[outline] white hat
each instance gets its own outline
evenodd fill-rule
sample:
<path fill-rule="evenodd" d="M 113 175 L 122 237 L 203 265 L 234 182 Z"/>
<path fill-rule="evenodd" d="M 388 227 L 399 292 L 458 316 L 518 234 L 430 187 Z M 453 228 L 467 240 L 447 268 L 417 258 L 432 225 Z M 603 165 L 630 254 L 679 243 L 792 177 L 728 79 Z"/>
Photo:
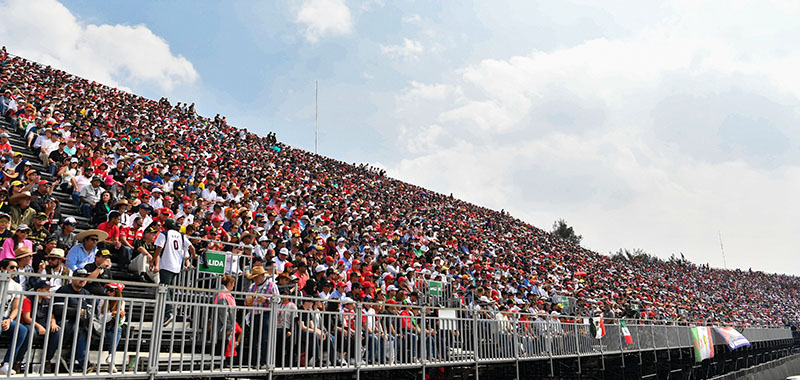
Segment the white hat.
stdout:
<path fill-rule="evenodd" d="M 351 304 L 356 302 L 351 298 L 349 297 L 345 297 L 341 299 L 341 300 L 343 304 Z"/>
<path fill-rule="evenodd" d="M 393 285 L 390 285 L 386 288 L 387 292 L 390 291 L 395 291 L 399 289 L 397 287 Z"/>
<path fill-rule="evenodd" d="M 269 238 L 266 236 L 262 236 L 257 240 L 260 242 L 265 241 L 269 241 Z"/>
<path fill-rule="evenodd" d="M 328 269 L 323 265 L 317 265 L 315 268 L 315 272 L 318 273 L 324 272 Z"/>
<path fill-rule="evenodd" d="M 289 250 L 288 249 L 284 247 L 279 250 L 279 254 L 283 254 L 287 255 L 289 254 Z"/>

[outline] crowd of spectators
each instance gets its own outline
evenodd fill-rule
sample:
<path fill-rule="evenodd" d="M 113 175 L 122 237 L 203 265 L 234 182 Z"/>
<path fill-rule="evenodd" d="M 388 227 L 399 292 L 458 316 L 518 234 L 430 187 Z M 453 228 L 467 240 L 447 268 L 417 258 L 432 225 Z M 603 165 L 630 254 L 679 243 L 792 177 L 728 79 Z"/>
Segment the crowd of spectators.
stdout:
<path fill-rule="evenodd" d="M 575 300 L 574 313 L 657 320 L 766 325 L 795 324 L 800 320 L 800 277 L 759 272 L 717 269 L 685 262 L 659 262 L 613 258 L 579 247 L 511 216 L 387 177 L 381 169 L 341 162 L 281 144 L 271 132 L 266 138 L 228 124 L 224 116 L 201 117 L 190 104 L 148 99 L 15 56 L 8 56 L 3 49 L 0 77 L 0 113 L 10 126 L 0 134 L 0 158 L 3 162 L 0 183 L 0 238 L 4 238 L 0 259 L 16 260 L 20 270 L 62 274 L 84 271 L 92 278 L 110 278 L 110 267 L 126 269 L 143 281 L 168 283 L 187 265 L 203 265 L 204 251 L 222 251 L 254 257 L 227 271 L 252 279 L 251 292 L 269 294 L 282 292 L 341 301 L 342 306 L 355 301 L 412 304 L 425 297 L 425 281 L 441 281 L 462 307 L 517 312 L 560 313 L 563 295 Z M 12 133 L 21 137 L 54 180 L 46 180 L 7 140 Z M 75 234 L 76 219 L 66 214 L 54 191 L 67 193 L 90 228 Z M 92 294 L 106 294 L 102 285 L 84 287 Z M 265 296 L 248 298 L 248 305 L 265 304 Z M 42 284 L 21 284 L 28 290 Z M 72 286 L 58 282 L 49 286 Z"/>

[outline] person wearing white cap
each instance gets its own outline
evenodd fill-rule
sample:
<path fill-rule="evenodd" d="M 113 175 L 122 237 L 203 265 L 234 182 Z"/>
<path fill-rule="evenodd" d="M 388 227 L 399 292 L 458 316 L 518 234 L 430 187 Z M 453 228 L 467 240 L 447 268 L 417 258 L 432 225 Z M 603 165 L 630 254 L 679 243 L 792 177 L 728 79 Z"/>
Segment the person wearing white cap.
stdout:
<path fill-rule="evenodd" d="M 261 258 L 263 260 L 265 259 L 268 253 L 269 248 L 268 247 L 270 241 L 267 236 L 260 236 L 258 239 L 258 243 L 253 250 L 253 254 L 257 257 Z"/>
<path fill-rule="evenodd" d="M 275 264 L 276 269 L 276 273 L 280 273 L 284 272 L 285 265 L 288 261 L 289 251 L 286 247 L 282 247 L 279 251 L 277 256 L 272 259 Z"/>

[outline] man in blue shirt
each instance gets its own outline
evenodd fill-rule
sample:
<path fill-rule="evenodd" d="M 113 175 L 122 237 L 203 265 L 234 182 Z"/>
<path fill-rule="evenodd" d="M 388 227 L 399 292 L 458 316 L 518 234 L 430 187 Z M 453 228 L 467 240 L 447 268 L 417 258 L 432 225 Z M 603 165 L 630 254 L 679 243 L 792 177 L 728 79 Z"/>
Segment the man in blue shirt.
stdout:
<path fill-rule="evenodd" d="M 108 234 L 104 231 L 96 229 L 91 229 L 82 232 L 76 236 L 76 241 L 81 242 L 71 248 L 68 253 L 66 259 L 66 267 L 73 271 L 95 261 L 95 256 L 97 252 L 97 244 L 107 238 Z"/>

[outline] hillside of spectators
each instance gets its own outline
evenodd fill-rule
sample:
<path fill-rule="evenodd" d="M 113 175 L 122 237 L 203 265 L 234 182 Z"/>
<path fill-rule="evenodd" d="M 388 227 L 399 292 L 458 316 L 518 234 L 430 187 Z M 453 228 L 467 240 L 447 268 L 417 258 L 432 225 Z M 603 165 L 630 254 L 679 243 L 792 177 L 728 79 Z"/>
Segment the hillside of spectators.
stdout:
<path fill-rule="evenodd" d="M 758 272 L 716 269 L 684 262 L 652 262 L 611 258 L 571 244 L 510 215 L 485 208 L 385 176 L 383 171 L 364 165 L 353 165 L 294 148 L 277 141 L 275 134 L 260 136 L 228 124 L 224 116 L 204 117 L 197 114 L 193 104 L 147 99 L 5 53 L 3 49 L 0 76 L 0 113 L 12 126 L 2 133 L 21 135 L 53 180 L 43 180 L 0 133 L 0 154 L 3 160 L 0 206 L 0 236 L 11 241 L 2 258 L 13 258 L 18 239 L 31 239 L 35 257 L 28 270 L 48 271 L 46 245 L 65 251 L 64 265 L 70 270 L 101 264 L 127 269 L 143 281 L 162 281 L 152 259 L 159 232 L 169 226 L 191 237 L 197 256 L 210 249 L 252 255 L 302 295 L 351 298 L 357 300 L 414 302 L 419 279 L 445 282 L 464 307 L 536 312 L 559 313 L 561 295 L 577 298 L 576 313 L 649 319 L 770 325 L 795 324 L 800 320 L 800 277 Z M 67 206 L 51 199 L 54 191 L 71 194 L 76 217 L 86 221 L 87 232 L 75 235 L 75 219 L 68 218 Z M 109 250 L 110 262 L 94 263 L 102 250 Z M 93 247 L 92 236 L 104 241 Z"/>

